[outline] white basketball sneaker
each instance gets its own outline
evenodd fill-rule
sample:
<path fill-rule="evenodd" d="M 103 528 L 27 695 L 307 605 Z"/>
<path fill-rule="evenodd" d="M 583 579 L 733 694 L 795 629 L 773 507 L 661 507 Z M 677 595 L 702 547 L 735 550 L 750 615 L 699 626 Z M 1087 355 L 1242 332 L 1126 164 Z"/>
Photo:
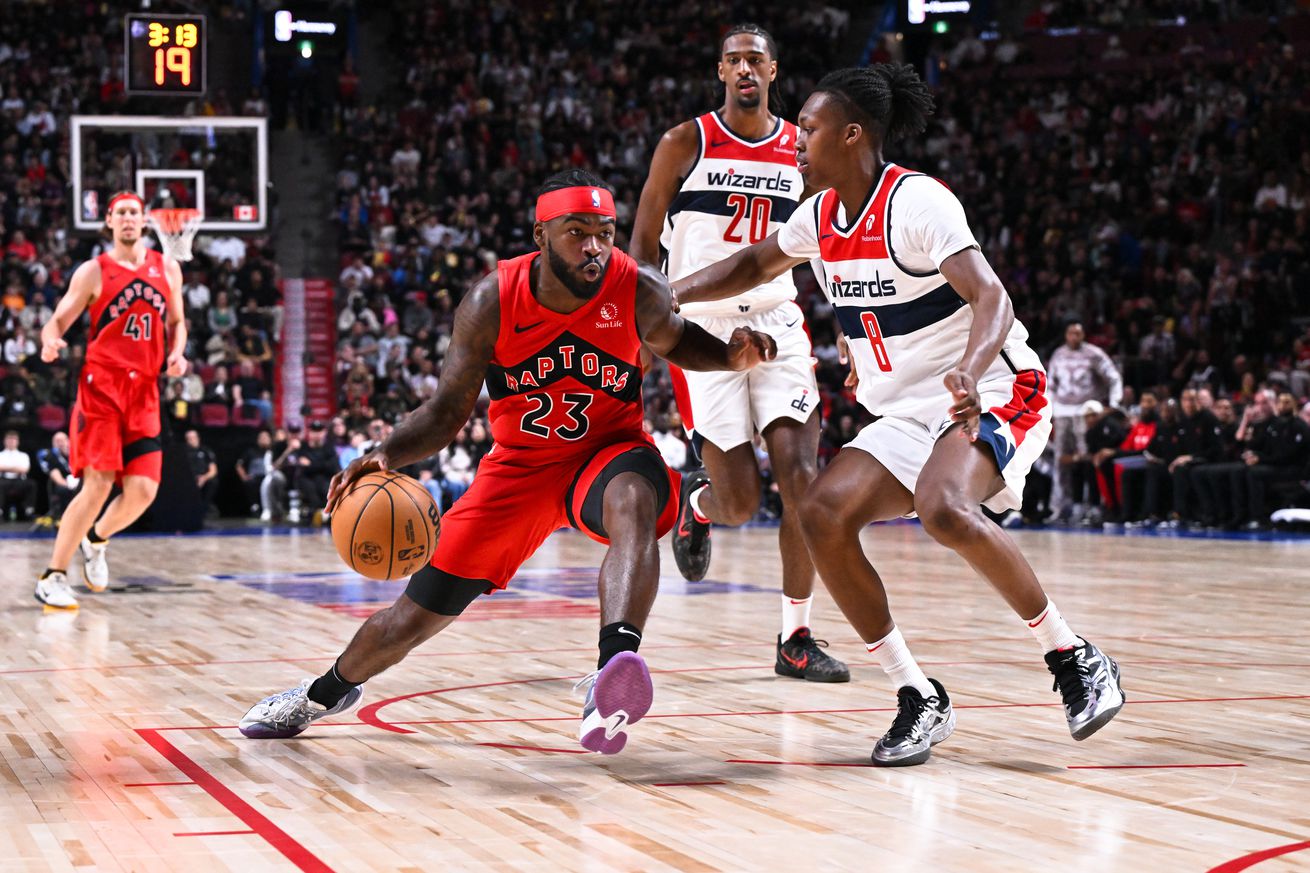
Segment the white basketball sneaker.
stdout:
<path fill-rule="evenodd" d="M 65 572 L 55 572 L 38 579 L 35 587 L 34 596 L 39 602 L 54 608 L 72 610 L 78 609 L 79 605 L 72 592 Z"/>
<path fill-rule="evenodd" d="M 106 560 L 107 540 L 97 544 L 92 544 L 88 537 L 84 537 L 81 542 L 79 548 L 84 561 L 83 574 L 85 584 L 92 592 L 101 593 L 107 588 L 109 580 L 109 573 Z"/>
<path fill-rule="evenodd" d="M 308 698 L 308 691 L 314 680 L 305 678 L 298 686 L 267 697 L 251 707 L 239 723 L 239 730 L 245 737 L 260 739 L 284 739 L 296 736 L 305 730 L 312 722 L 325 717 L 344 714 L 354 709 L 362 699 L 363 685 L 355 686 L 332 708 L 325 707 Z"/>

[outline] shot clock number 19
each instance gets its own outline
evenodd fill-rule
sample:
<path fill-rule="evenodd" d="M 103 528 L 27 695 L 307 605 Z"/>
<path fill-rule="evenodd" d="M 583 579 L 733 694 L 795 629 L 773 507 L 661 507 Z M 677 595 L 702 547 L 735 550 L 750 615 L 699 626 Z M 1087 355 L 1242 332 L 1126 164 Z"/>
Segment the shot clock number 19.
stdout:
<path fill-rule="evenodd" d="M 127 65 L 127 90 L 131 93 L 166 95 L 197 95 L 205 92 L 205 20 L 203 16 L 131 14 L 126 17 L 125 33 Z"/>

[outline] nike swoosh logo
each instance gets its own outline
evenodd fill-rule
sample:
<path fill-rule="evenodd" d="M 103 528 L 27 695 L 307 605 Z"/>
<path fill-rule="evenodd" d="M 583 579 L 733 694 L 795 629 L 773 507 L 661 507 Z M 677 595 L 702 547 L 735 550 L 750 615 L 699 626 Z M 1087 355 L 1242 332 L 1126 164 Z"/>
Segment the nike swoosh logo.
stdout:
<path fill-rule="evenodd" d="M 821 241 L 830 238 L 835 235 L 832 233 L 828 233 L 826 234 L 821 234 L 819 238 Z"/>
<path fill-rule="evenodd" d="M 620 628 L 619 632 L 633 636 L 639 639 L 641 635 L 629 629 L 624 628 Z"/>
<path fill-rule="evenodd" d="M 808 662 L 808 652 L 799 659 L 795 659 L 790 656 L 784 651 L 780 653 L 785 661 L 797 669 L 804 669 Z"/>
<path fill-rule="evenodd" d="M 799 322 L 799 318 L 795 320 L 786 324 L 786 327 L 790 328 Z"/>
<path fill-rule="evenodd" d="M 544 320 L 532 324 L 523 326 L 517 325 L 514 326 L 514 331 L 517 333 L 525 332 L 543 324 Z"/>
<path fill-rule="evenodd" d="M 1034 628 L 1041 624 L 1050 613 L 1044 613 L 1040 618 L 1033 622 L 1029 622 L 1028 625 L 1030 628 Z"/>
<path fill-rule="evenodd" d="M 710 143 L 711 148 L 719 148 L 730 144 L 731 140 L 720 140 L 722 141 L 711 140 Z"/>

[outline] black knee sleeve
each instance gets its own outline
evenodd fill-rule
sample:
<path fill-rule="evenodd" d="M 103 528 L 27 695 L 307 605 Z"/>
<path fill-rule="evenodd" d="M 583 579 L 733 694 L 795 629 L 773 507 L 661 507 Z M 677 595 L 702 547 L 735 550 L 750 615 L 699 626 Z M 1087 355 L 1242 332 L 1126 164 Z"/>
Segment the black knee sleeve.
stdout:
<path fill-rule="evenodd" d="M 440 615 L 449 616 L 458 616 L 480 595 L 490 593 L 494 588 L 488 580 L 476 580 L 456 576 L 429 565 L 412 575 L 406 589 L 406 595 L 422 608 Z"/>

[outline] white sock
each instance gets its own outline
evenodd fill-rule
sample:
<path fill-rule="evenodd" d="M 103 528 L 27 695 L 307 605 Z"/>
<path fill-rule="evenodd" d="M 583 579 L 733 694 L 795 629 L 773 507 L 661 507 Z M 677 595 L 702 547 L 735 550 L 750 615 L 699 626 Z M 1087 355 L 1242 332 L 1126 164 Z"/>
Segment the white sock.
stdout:
<path fill-rule="evenodd" d="M 875 657 L 897 690 L 908 685 L 915 687 L 925 699 L 937 693 L 913 657 L 899 629 L 894 627 L 892 631 L 882 639 L 872 643 L 866 643 L 866 650 Z"/>
<path fill-rule="evenodd" d="M 703 523 L 709 523 L 710 519 L 700 510 L 699 498 L 708 486 L 707 484 L 692 492 L 689 502 L 696 520 Z"/>
<path fill-rule="evenodd" d="M 809 627 L 811 607 L 813 600 L 813 595 L 801 600 L 791 598 L 784 592 L 781 596 L 782 604 L 782 638 L 785 642 L 797 629 Z"/>
<path fill-rule="evenodd" d="M 1044 653 L 1056 650 L 1076 647 L 1081 642 L 1069 627 L 1053 602 L 1048 599 L 1045 609 L 1036 616 L 1025 622 L 1041 646 Z"/>

